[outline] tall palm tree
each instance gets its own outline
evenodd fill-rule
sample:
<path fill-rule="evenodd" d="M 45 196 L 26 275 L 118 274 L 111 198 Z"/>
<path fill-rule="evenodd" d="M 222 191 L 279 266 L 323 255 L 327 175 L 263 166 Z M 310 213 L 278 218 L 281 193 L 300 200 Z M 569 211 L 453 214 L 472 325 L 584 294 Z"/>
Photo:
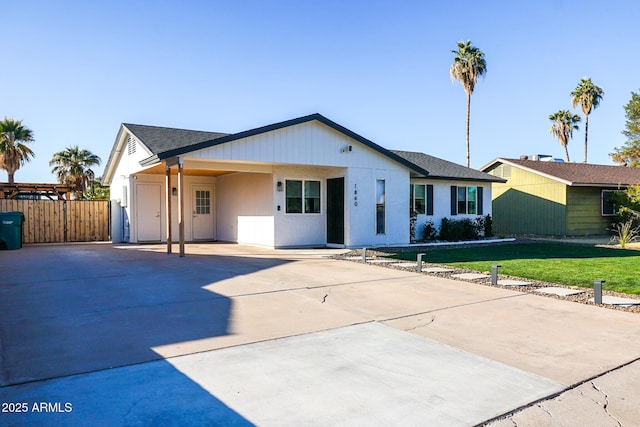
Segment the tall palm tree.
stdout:
<path fill-rule="evenodd" d="M 598 107 L 601 100 L 604 94 L 603 89 L 593 84 L 590 78 L 582 78 L 579 84 L 571 94 L 573 109 L 580 104 L 585 117 L 585 133 L 584 156 L 584 163 L 587 163 L 587 152 L 588 130 L 588 124 L 589 116 L 592 110 Z"/>
<path fill-rule="evenodd" d="M 484 53 L 472 45 L 470 41 L 457 43 L 458 49 L 451 52 L 456 55 L 450 69 L 450 77 L 454 80 L 460 81 L 467 95 L 466 137 L 466 151 L 467 167 L 470 167 L 469 129 L 470 117 L 470 110 L 471 94 L 473 93 L 478 77 L 486 74 L 487 68 Z"/>
<path fill-rule="evenodd" d="M 0 123 L 0 169 L 4 169 L 8 175 L 8 184 L 14 184 L 14 175 L 16 171 L 34 156 L 34 152 L 25 144 L 34 141 L 33 132 L 28 128 L 23 125 L 21 120 L 17 120 L 5 117 Z"/>
<path fill-rule="evenodd" d="M 100 165 L 101 159 L 96 155 L 85 149 L 81 149 L 77 145 L 68 147 L 64 150 L 54 154 L 52 159 L 49 163 L 50 166 L 56 165 L 52 168 L 52 173 L 56 175 L 59 182 L 72 187 L 76 199 L 82 198 L 84 192 L 95 179 L 95 173 L 90 167 L 96 165 Z"/>
<path fill-rule="evenodd" d="M 578 124 L 581 120 L 580 116 L 573 114 L 567 110 L 559 110 L 559 111 L 549 116 L 549 120 L 553 121 L 550 133 L 559 139 L 560 144 L 564 147 L 567 162 L 570 162 L 570 160 L 567 146 L 569 141 L 573 135 L 573 131 L 579 129 Z"/>

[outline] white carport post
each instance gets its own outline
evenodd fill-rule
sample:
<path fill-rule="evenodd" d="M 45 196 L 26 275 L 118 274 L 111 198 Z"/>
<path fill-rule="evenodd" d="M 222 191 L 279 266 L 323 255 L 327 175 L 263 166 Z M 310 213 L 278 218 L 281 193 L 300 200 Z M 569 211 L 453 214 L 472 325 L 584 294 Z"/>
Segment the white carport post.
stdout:
<path fill-rule="evenodd" d="M 184 258 L 185 254 L 185 250 L 184 245 L 185 241 L 184 228 L 184 192 L 183 177 L 184 173 L 183 169 L 184 167 L 183 162 L 184 164 L 183 158 L 178 158 L 178 191 L 179 207 L 178 212 L 179 234 L 179 256 Z"/>
<path fill-rule="evenodd" d="M 165 168 L 166 175 L 165 182 L 166 192 L 165 190 L 166 206 L 166 220 L 167 242 L 167 253 L 169 256 L 172 252 L 172 216 L 171 199 L 172 195 L 171 178 L 171 168 L 167 162 Z"/>

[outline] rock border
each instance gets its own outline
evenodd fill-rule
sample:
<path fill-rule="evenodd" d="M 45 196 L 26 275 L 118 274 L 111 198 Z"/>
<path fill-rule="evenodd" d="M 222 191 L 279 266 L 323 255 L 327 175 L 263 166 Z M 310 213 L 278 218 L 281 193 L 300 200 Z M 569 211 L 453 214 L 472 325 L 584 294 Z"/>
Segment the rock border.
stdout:
<path fill-rule="evenodd" d="M 624 306 L 604 304 L 600 305 L 590 301 L 594 296 L 593 289 L 570 286 L 501 274 L 497 275 L 499 280 L 507 279 L 512 280 L 525 281 L 531 284 L 522 286 L 496 285 L 491 284 L 491 277 L 469 280 L 451 277 L 454 274 L 470 273 L 491 274 L 491 272 L 464 269 L 448 265 L 424 262 L 422 272 L 418 273 L 416 267 L 399 266 L 388 262 L 367 262 L 367 264 L 381 268 L 388 268 L 420 274 L 444 278 L 472 284 L 496 287 L 521 292 L 531 293 L 542 297 L 551 298 L 585 304 L 603 308 L 634 313 L 640 313 L 640 305 L 630 306 Z M 395 253 L 429 249 L 414 246 L 406 247 L 366 248 L 367 254 L 367 260 L 389 259 L 390 255 Z M 556 287 L 584 291 L 580 294 L 566 296 L 536 292 L 536 290 L 545 287 Z M 362 248 L 331 257 L 333 258 L 362 264 Z M 627 294 L 603 290 L 603 295 L 632 299 L 637 299 L 640 303 L 640 295 Z M 430 267 L 441 267 L 452 271 L 444 272 L 429 272 L 424 270 Z M 407 260 L 396 260 L 400 263 L 407 263 Z"/>

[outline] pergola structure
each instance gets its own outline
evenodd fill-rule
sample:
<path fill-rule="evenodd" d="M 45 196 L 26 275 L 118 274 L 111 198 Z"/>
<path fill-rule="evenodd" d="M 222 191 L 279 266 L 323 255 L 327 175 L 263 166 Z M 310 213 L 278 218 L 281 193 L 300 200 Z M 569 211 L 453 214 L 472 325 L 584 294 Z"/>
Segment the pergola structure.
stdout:
<path fill-rule="evenodd" d="M 27 183 L 15 183 L 11 184 L 7 183 L 0 183 L 0 198 L 9 199 L 13 199 L 23 195 L 38 196 L 43 196 L 53 200 L 69 200 L 69 196 L 72 192 L 72 188 L 66 185 L 45 183 L 41 184 Z"/>

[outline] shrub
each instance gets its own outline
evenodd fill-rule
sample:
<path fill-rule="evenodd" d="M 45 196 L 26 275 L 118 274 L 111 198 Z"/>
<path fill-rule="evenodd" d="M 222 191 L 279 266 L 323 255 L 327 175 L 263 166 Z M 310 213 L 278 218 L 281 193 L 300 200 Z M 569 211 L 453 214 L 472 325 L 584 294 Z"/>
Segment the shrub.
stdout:
<path fill-rule="evenodd" d="M 482 238 L 485 234 L 485 218 L 483 217 L 477 217 L 474 222 L 474 226 L 475 230 L 474 231 L 474 235 L 478 238 Z"/>
<path fill-rule="evenodd" d="M 439 234 L 439 238 L 446 241 L 477 240 L 481 238 L 486 222 L 481 218 L 474 220 L 467 218 L 456 220 L 448 218 L 443 218 L 440 225 Z"/>
<path fill-rule="evenodd" d="M 423 239 L 424 241 L 428 241 L 435 240 L 437 233 L 437 231 L 432 220 L 427 220 L 425 223 L 423 230 Z"/>
<path fill-rule="evenodd" d="M 621 248 L 625 248 L 627 244 L 632 242 L 637 239 L 640 234 L 640 227 L 634 226 L 633 219 L 630 219 L 625 222 L 621 223 L 617 223 L 613 225 L 613 230 L 617 235 L 611 239 L 620 243 Z"/>
<path fill-rule="evenodd" d="M 484 218 L 484 237 L 494 237 L 493 228 L 493 222 L 492 218 L 490 214 L 487 214 Z"/>

